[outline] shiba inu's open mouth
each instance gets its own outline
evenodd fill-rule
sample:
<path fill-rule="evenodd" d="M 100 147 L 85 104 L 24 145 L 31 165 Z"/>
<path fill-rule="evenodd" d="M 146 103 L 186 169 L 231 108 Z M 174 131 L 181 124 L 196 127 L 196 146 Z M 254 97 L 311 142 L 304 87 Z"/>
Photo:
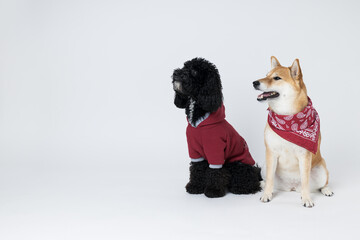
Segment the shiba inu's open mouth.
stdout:
<path fill-rule="evenodd" d="M 265 92 L 259 95 L 257 98 L 258 101 L 262 101 L 266 100 L 270 98 L 275 98 L 279 96 L 279 93 L 274 91 L 270 91 L 272 92 Z"/>

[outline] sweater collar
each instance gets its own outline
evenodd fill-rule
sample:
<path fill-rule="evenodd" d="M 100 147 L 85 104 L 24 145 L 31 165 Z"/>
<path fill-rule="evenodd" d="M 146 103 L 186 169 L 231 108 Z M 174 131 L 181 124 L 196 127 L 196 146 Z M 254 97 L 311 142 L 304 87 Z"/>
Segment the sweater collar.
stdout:
<path fill-rule="evenodd" d="M 208 111 L 204 116 L 198 119 L 195 123 L 196 124 L 191 123 L 191 121 L 189 121 L 190 125 L 195 128 L 197 127 L 205 120 L 210 116 L 210 114 Z"/>

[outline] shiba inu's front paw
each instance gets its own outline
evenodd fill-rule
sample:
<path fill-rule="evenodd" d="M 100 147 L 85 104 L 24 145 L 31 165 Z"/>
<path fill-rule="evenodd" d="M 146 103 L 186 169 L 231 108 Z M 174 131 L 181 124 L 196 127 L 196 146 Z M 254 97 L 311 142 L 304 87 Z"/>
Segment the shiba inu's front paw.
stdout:
<path fill-rule="evenodd" d="M 303 198 L 302 196 L 302 204 L 304 207 L 311 208 L 315 206 L 315 205 L 310 198 Z"/>
<path fill-rule="evenodd" d="M 265 193 L 264 193 L 262 197 L 261 196 L 260 201 L 265 202 L 263 203 L 270 202 L 272 199 L 272 193 L 269 194 Z"/>
<path fill-rule="evenodd" d="M 324 187 L 320 190 L 323 195 L 330 197 L 334 195 L 333 191 L 328 187 L 326 187 L 328 186 Z"/>

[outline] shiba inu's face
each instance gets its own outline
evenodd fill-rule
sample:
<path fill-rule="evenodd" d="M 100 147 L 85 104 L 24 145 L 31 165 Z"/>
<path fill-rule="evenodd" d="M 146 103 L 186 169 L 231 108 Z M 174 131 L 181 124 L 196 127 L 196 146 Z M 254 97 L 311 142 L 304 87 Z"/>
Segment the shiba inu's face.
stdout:
<path fill-rule="evenodd" d="M 291 67 L 285 67 L 281 66 L 279 62 L 275 57 L 271 57 L 271 70 L 266 76 L 266 77 L 253 82 L 253 85 L 256 90 L 264 91 L 257 98 L 258 101 L 263 101 L 267 100 L 274 101 L 283 98 L 295 97 L 301 90 L 305 88 L 302 79 L 302 75 L 298 59 L 294 61 Z"/>

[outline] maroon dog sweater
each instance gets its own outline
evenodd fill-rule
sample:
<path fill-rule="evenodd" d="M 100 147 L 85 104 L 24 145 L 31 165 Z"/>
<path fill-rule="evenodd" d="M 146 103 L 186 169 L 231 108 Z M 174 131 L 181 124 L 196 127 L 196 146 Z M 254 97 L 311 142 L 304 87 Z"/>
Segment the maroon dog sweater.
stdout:
<path fill-rule="evenodd" d="M 222 105 L 217 111 L 212 113 L 196 127 L 192 126 L 189 122 L 186 133 L 188 145 L 189 155 L 191 159 L 201 159 L 203 158 L 207 160 L 210 165 L 220 165 L 231 162 L 239 161 L 245 164 L 254 165 L 255 163 L 250 153 L 246 142 L 225 119 L 225 107 Z"/>

